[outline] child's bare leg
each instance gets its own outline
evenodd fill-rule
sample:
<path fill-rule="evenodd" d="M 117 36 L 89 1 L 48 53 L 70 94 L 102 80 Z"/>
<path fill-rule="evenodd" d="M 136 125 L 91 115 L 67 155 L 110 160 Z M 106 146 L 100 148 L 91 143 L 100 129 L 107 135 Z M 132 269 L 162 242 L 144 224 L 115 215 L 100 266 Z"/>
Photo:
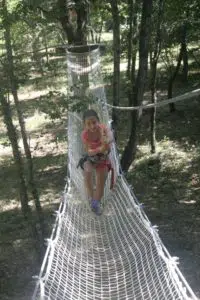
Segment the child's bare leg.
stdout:
<path fill-rule="evenodd" d="M 86 189 L 88 196 L 88 197 L 92 199 L 93 197 L 93 168 L 90 162 L 88 162 L 88 161 L 84 163 L 84 180 Z"/>
<path fill-rule="evenodd" d="M 102 200 L 101 199 L 104 193 L 104 187 L 106 179 L 108 173 L 107 168 L 101 168 L 96 170 L 96 189 L 94 193 L 94 199 L 98 200 Z"/>

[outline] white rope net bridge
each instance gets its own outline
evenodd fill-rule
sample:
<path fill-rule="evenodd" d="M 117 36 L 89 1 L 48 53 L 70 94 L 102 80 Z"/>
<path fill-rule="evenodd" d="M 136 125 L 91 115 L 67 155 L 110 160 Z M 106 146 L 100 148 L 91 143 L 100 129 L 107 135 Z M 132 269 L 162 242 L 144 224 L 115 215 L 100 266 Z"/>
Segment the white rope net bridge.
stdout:
<path fill-rule="evenodd" d="M 32 300 L 151 300 L 197 299 L 178 267 L 176 258 L 170 256 L 160 239 L 156 227 L 152 226 L 124 177 L 119 171 L 119 162 L 115 145 L 113 145 L 110 157 L 116 174 L 114 190 L 110 191 L 110 175 L 107 180 L 103 200 L 103 212 L 101 216 L 97 216 L 90 210 L 85 191 L 82 170 L 76 166 L 83 151 L 80 138 L 82 127 L 81 114 L 70 111 L 68 121 L 68 137 L 69 147 L 68 151 L 69 161 L 69 174 L 68 183 L 64 192 L 63 200 L 57 213 L 56 221 L 50 238 L 45 256 L 37 282 Z M 106 99 L 102 82 L 100 68 L 100 58 L 98 46 L 76 47 L 69 49 L 67 57 L 70 92 L 74 98 L 83 100 L 85 94 L 94 100 L 91 107 L 97 110 L 102 122 L 109 124 L 109 118 L 106 103 Z"/>

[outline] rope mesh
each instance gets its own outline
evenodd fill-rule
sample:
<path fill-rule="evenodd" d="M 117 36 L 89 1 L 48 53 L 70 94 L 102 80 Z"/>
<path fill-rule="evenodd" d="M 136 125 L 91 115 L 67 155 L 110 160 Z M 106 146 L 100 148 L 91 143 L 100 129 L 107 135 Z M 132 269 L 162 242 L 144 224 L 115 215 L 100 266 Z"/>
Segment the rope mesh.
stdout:
<path fill-rule="evenodd" d="M 97 216 L 91 212 L 87 199 L 81 170 L 76 168 L 79 159 L 83 151 L 80 135 L 82 128 L 81 113 L 71 111 L 68 118 L 69 166 L 69 179 L 60 208 L 57 213 L 56 224 L 49 242 L 46 255 L 39 276 L 32 300 L 138 300 L 156 300 L 197 299 L 177 266 L 176 259 L 170 256 L 160 239 L 156 228 L 152 226 L 125 179 L 119 172 L 119 162 L 115 145 L 112 146 L 110 158 L 115 169 L 116 179 L 114 190 L 110 190 L 110 178 L 107 179 L 103 200 L 104 208 L 102 216 Z M 102 82 L 100 67 L 100 57 L 98 47 L 78 48 L 69 49 L 67 57 L 68 66 L 69 90 L 75 97 L 80 98 L 86 94 L 93 98 L 93 102 L 90 106 L 97 111 L 102 121 L 109 125 L 109 116 L 105 105 L 106 98 Z"/>

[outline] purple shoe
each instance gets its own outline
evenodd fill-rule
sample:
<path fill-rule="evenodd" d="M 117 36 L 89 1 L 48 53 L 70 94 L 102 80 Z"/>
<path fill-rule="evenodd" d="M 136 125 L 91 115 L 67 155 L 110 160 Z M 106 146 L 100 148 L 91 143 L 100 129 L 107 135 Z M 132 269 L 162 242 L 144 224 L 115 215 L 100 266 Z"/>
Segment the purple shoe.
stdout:
<path fill-rule="evenodd" d="M 94 200 L 94 198 L 91 202 L 91 207 L 92 211 L 93 211 L 97 214 L 95 215 L 100 215 L 101 213 L 100 205 L 100 201 L 98 200 Z"/>

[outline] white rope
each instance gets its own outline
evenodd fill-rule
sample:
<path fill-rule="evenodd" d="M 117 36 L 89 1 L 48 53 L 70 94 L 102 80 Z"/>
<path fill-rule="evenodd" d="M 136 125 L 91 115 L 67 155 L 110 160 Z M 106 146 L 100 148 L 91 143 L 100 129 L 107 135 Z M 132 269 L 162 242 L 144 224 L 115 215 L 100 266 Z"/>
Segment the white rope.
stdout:
<path fill-rule="evenodd" d="M 119 161 L 115 145 L 112 148 L 110 158 L 115 169 L 116 181 L 113 191 L 110 190 L 110 175 L 106 182 L 103 199 L 104 209 L 102 216 L 97 216 L 91 212 L 86 195 L 82 171 L 76 168 L 77 163 L 83 151 L 80 135 L 82 130 L 82 119 L 80 114 L 70 112 L 68 116 L 68 143 L 69 171 L 70 181 L 64 193 L 64 202 L 59 210 L 51 238 L 49 240 L 47 252 L 38 279 L 32 300 L 167 300 L 198 300 L 178 268 L 175 258 L 170 256 L 159 237 L 157 227 L 152 225 L 123 175 L 119 173 Z M 69 82 L 74 79 L 74 73 L 80 75 L 80 65 L 89 62 L 93 64 L 96 56 L 92 57 L 93 53 L 87 53 L 88 59 L 79 55 L 78 63 L 75 56 L 69 58 L 72 65 L 74 60 L 77 65 L 78 73 L 73 65 L 73 77 L 69 77 Z M 94 80 L 99 81 L 101 76 L 98 69 L 90 69 L 87 80 L 87 84 L 92 82 L 92 91 L 97 97 L 105 93 L 98 88 L 94 89 Z M 98 102 L 93 105 L 104 123 L 109 124 L 108 110 Z"/>
<path fill-rule="evenodd" d="M 200 89 L 196 89 L 196 90 L 191 91 L 179 96 L 174 97 L 170 99 L 163 100 L 156 103 L 152 103 L 145 105 L 136 106 L 130 107 L 118 106 L 114 106 L 107 103 L 105 104 L 108 108 L 112 108 L 112 109 L 128 111 L 137 110 L 149 109 L 155 107 L 161 107 L 171 103 L 174 103 L 179 101 L 188 100 L 196 97 L 200 95 Z"/>

